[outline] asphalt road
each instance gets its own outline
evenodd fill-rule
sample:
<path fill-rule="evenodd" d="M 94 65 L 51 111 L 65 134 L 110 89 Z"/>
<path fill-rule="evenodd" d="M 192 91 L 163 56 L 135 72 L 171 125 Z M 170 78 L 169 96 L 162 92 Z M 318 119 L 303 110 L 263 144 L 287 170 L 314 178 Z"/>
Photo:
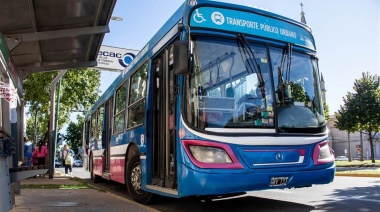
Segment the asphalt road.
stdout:
<path fill-rule="evenodd" d="M 334 183 L 326 185 L 317 185 L 310 188 L 279 190 L 272 190 L 248 192 L 246 195 L 225 199 L 206 201 L 202 201 L 197 198 L 191 198 L 177 199 L 162 197 L 157 198 L 156 203 L 148 206 L 153 210 L 164 211 L 232 211 L 236 212 L 243 211 L 295 211 L 299 212 L 306 211 L 338 211 L 342 212 L 361 211 L 379 211 L 380 205 L 380 178 L 360 177 L 335 177 Z M 131 199 L 126 189 L 126 186 L 121 184 L 104 180 L 105 181 L 93 185 L 128 199 Z M 79 177 L 90 183 L 89 174 L 78 167 L 73 170 L 74 175 Z"/>

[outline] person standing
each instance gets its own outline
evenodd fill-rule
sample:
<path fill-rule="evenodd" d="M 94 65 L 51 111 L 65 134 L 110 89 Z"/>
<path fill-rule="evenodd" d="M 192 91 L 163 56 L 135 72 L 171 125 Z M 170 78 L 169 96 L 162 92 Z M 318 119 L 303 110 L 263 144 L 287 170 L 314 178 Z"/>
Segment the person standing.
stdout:
<path fill-rule="evenodd" d="M 37 164 L 40 165 L 45 165 L 46 159 L 46 158 L 48 155 L 48 150 L 46 146 L 42 140 L 40 140 L 38 144 L 38 148 L 35 148 L 35 152 L 37 157 Z"/>
<path fill-rule="evenodd" d="M 32 164 L 32 156 L 34 149 L 34 145 L 26 138 L 28 137 L 24 137 L 24 160 L 25 166 L 30 167 Z"/>
<path fill-rule="evenodd" d="M 63 152 L 63 156 L 65 168 L 65 176 L 68 176 L 68 171 L 70 171 L 70 176 L 72 176 L 72 169 L 73 157 L 69 148 L 66 143 L 64 146 Z"/>

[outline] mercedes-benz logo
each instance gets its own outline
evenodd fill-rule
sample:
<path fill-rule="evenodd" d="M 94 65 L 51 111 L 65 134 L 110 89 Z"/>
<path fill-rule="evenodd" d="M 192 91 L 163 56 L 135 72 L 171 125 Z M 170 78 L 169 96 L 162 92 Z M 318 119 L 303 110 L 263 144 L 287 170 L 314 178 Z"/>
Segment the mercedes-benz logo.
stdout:
<path fill-rule="evenodd" d="M 282 153 L 278 152 L 275 154 L 275 157 L 278 162 L 282 162 L 284 159 L 284 155 Z"/>

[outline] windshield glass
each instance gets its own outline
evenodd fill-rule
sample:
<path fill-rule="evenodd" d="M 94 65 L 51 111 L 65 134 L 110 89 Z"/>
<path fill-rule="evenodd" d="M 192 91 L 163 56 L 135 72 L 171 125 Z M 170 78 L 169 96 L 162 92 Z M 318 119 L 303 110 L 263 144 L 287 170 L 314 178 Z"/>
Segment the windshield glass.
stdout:
<path fill-rule="evenodd" d="M 187 76 L 186 84 L 184 116 L 188 123 L 197 128 L 204 130 L 218 132 L 226 132 L 226 128 L 233 129 L 245 129 L 250 128 L 258 132 L 275 132 L 276 110 L 280 109 L 278 113 L 282 130 L 287 131 L 282 128 L 301 128 L 316 127 L 320 125 L 315 123 L 315 116 L 305 118 L 310 119 L 313 124 L 300 124 L 298 118 L 289 122 L 281 119 L 287 119 L 300 107 L 307 109 L 312 116 L 314 112 L 310 109 L 319 108 L 315 110 L 320 114 L 321 104 L 319 100 L 315 102 L 318 106 L 314 106 L 305 100 L 302 107 L 300 98 L 293 102 L 293 106 L 298 108 L 289 111 L 284 109 L 292 105 L 280 103 L 277 89 L 278 85 L 278 71 L 270 74 L 270 70 L 275 70 L 276 65 L 281 67 L 282 49 L 271 48 L 270 54 L 265 45 L 253 43 L 242 44 L 239 39 L 219 39 L 204 37 L 193 38 L 194 46 L 194 69 L 191 75 Z M 306 90 L 310 98 L 320 97 L 318 91 L 319 82 L 313 80 L 318 78 L 317 66 L 311 61 L 310 56 L 293 53 L 293 57 L 299 57 L 308 61 L 309 66 L 302 73 L 298 70 L 294 70 L 297 74 L 289 75 L 291 80 L 295 80 L 296 85 L 299 81 L 301 73 L 311 80 L 307 84 L 313 92 Z M 279 63 L 272 60 L 272 68 L 269 57 L 280 57 Z M 296 66 L 296 62 L 290 66 L 290 73 Z M 302 68 L 297 65 L 297 69 Z"/>
<path fill-rule="evenodd" d="M 275 90 L 278 122 L 278 127 L 281 132 L 315 132 L 313 133 L 321 132 L 323 126 L 325 126 L 325 121 L 323 113 L 323 106 L 320 91 L 319 76 L 317 66 L 317 61 L 308 55 L 290 51 L 287 49 L 271 48 L 270 52 L 273 70 L 274 80 L 276 91 Z"/>

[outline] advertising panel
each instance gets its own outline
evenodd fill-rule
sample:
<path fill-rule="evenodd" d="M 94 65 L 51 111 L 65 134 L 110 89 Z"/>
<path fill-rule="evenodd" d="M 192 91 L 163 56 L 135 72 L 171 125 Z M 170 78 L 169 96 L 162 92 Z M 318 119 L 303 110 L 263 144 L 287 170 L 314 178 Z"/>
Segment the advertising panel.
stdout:
<path fill-rule="evenodd" d="M 95 68 L 112 71 L 123 71 L 132 61 L 135 57 L 138 52 L 137 50 L 134 50 L 122 48 L 107 46 L 101 46 L 101 47 L 98 54 L 97 61 L 97 66 L 95 66 Z"/>

